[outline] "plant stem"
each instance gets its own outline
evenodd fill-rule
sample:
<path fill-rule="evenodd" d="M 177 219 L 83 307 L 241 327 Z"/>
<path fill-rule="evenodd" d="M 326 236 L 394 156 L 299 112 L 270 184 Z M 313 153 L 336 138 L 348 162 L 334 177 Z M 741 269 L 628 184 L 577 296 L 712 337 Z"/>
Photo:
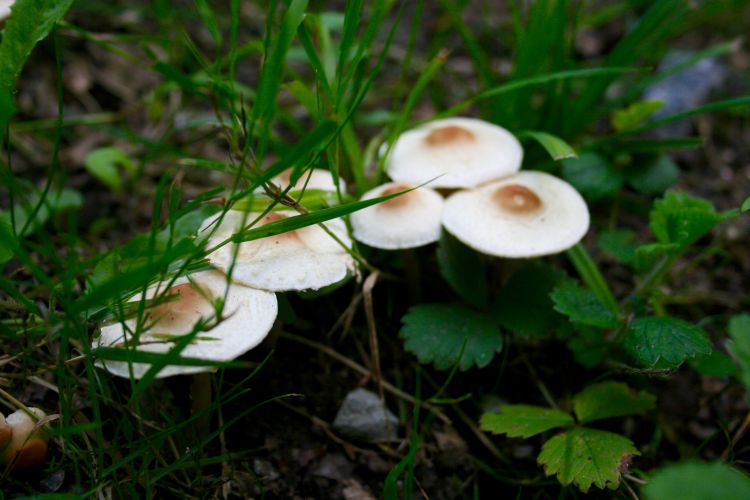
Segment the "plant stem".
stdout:
<path fill-rule="evenodd" d="M 605 305 L 618 315 L 619 313 L 619 306 L 608 284 L 602 275 L 598 267 L 584 247 L 580 243 L 569 249 L 566 253 L 584 282 Z"/>

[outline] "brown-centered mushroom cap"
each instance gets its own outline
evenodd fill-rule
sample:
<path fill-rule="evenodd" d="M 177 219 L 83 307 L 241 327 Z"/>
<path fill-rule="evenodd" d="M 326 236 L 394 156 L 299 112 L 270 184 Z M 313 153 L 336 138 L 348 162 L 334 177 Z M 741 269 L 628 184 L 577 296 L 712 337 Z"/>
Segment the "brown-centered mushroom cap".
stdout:
<path fill-rule="evenodd" d="M 514 174 L 520 169 L 523 153 L 520 143 L 510 132 L 503 128 L 482 120 L 469 118 L 449 118 L 430 122 L 403 133 L 397 140 L 385 162 L 385 167 L 389 176 L 395 181 L 418 185 L 434 179 L 429 185 L 432 188 L 470 188 L 491 180 Z"/>
<path fill-rule="evenodd" d="M 166 301 L 149 309 L 146 314 L 145 323 L 147 330 L 139 334 L 137 351 L 164 353 L 173 348 L 175 338 L 190 333 L 199 319 L 207 320 L 212 324 L 216 324 L 214 300 L 226 297 L 222 314 L 224 319 L 209 330 L 199 332 L 181 353 L 182 357 L 219 361 L 233 360 L 259 344 L 269 332 L 277 315 L 277 303 L 275 294 L 234 283 L 227 284 L 228 278 L 218 271 L 203 271 L 175 281 L 166 292 L 167 297 L 177 295 L 178 299 Z M 130 318 L 123 323 L 116 323 L 102 328 L 100 337 L 95 342 L 95 346 L 133 348 L 135 320 Z M 156 377 L 162 377 L 211 371 L 211 367 L 169 365 L 160 370 Z M 130 368 L 127 362 L 115 361 L 100 361 L 99 365 L 111 373 L 124 377 L 130 377 Z M 144 363 L 132 363 L 133 378 L 141 378 L 151 366 Z M 165 282 L 150 287 L 145 297 L 151 299 L 165 292 Z M 141 299 L 139 295 L 130 300 L 135 301 Z"/>
<path fill-rule="evenodd" d="M 273 291 L 316 290 L 343 280 L 355 268 L 355 262 L 347 250 L 319 225 L 313 225 L 273 236 L 240 243 L 237 255 L 234 261 L 234 243 L 227 244 L 208 255 L 209 263 L 227 273 L 233 263 L 232 276 L 236 282 L 261 289 Z M 216 214 L 203 222 L 200 232 L 210 234 L 207 244 L 208 249 L 214 247 L 253 222 L 260 214 L 255 212 L 247 213 L 231 210 L 224 215 L 219 226 L 215 227 L 222 214 Z M 336 219 L 322 224 L 348 248 L 352 246 L 348 236 L 343 221 Z M 299 214 L 290 211 L 268 213 L 253 228 Z"/>
<path fill-rule="evenodd" d="M 558 253 L 574 245 L 582 239 L 589 227 L 589 211 L 581 195 L 565 181 L 546 173 L 533 171 L 524 171 L 512 176 L 485 184 L 475 189 L 457 192 L 446 200 L 442 222 L 447 231 L 469 246 L 483 253 L 503 257 L 530 257 Z"/>
<path fill-rule="evenodd" d="M 444 200 L 437 192 L 426 187 L 419 188 L 376 205 L 352 213 L 350 217 L 354 238 L 372 247 L 384 249 L 403 249 L 417 247 L 438 241 L 440 233 L 440 221 Z M 361 199 L 365 200 L 397 193 L 411 189 L 412 185 L 396 182 L 391 182 L 374 188 L 363 195 Z"/>
<path fill-rule="evenodd" d="M 27 409 L 33 413 L 36 418 L 31 417 L 25 410 L 19 410 L 9 415 L 5 420 L 7 424 L 12 430 L 10 441 L 0 457 L 0 462 L 6 465 L 12 464 L 13 470 L 24 470 L 34 468 L 42 465 L 46 458 L 48 446 L 47 439 L 42 428 L 38 428 L 37 421 L 46 417 L 45 412 L 38 408 L 31 407 Z"/>

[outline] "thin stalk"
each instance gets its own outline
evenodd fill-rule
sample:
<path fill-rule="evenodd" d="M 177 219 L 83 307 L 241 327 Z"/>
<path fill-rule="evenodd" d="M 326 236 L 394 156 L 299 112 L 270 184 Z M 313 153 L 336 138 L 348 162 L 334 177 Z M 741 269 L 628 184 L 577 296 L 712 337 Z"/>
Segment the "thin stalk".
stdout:
<path fill-rule="evenodd" d="M 619 306 L 608 284 L 602 275 L 598 267 L 584 247 L 579 243 L 568 250 L 566 253 L 583 281 L 608 308 L 619 315 Z"/>

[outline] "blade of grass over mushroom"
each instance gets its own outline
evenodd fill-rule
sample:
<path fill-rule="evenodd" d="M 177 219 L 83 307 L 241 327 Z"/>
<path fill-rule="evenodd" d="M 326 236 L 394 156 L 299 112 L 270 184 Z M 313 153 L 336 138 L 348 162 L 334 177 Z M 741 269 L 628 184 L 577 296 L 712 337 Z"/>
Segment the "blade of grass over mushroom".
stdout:
<path fill-rule="evenodd" d="M 130 363 L 162 364 L 163 358 L 168 357 L 168 353 L 158 353 L 132 350 L 114 347 L 98 347 L 91 350 L 91 354 L 100 360 L 109 361 L 114 361 Z M 177 356 L 169 358 L 169 360 L 163 366 L 169 365 L 184 366 L 227 368 L 245 369 L 254 367 L 255 364 L 236 360 L 232 361 L 217 361 L 197 358 Z"/>
<path fill-rule="evenodd" d="M 573 264 L 582 280 L 593 293 L 612 311 L 616 314 L 619 314 L 619 307 L 615 298 L 608 284 L 602 275 L 598 267 L 589 254 L 583 245 L 580 243 L 567 250 L 566 254 Z"/>
<path fill-rule="evenodd" d="M 574 149 L 566 142 L 562 139 L 546 132 L 536 131 L 523 131 L 518 134 L 519 138 L 529 137 L 536 141 L 548 152 L 552 159 L 556 161 L 569 158 L 577 158 L 577 155 Z"/>

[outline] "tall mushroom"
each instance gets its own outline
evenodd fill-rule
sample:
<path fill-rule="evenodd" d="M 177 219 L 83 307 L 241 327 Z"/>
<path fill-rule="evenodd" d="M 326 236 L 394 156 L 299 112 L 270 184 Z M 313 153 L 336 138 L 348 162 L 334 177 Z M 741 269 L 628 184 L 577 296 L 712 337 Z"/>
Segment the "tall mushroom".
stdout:
<path fill-rule="evenodd" d="M 44 430 L 39 421 L 46 417 L 46 413 L 38 408 L 32 407 L 15 411 L 4 419 L 0 418 L 10 430 L 10 437 L 5 448 L 0 452 L 0 462 L 10 467 L 14 470 L 25 470 L 34 468 L 43 464 L 47 456 L 48 440 Z M 2 425 L 0 425 L 0 449 L 3 449 L 1 440 L 3 434 Z"/>
<path fill-rule="evenodd" d="M 385 167 L 388 174 L 394 181 L 417 185 L 430 181 L 430 188 L 470 188 L 491 180 L 514 174 L 520 169 L 523 153 L 520 143 L 510 132 L 499 126 L 478 119 L 466 118 L 450 118 L 433 121 L 403 133 L 394 144 L 385 162 Z"/>
<path fill-rule="evenodd" d="M 589 229 L 589 212 L 584 200 L 574 188 L 564 181 L 549 174 L 533 171 L 524 171 L 515 175 L 489 183 L 472 190 L 459 191 L 448 198 L 444 207 L 442 222 L 447 231 L 467 245 L 483 253 L 496 256 L 513 258 L 541 256 L 560 252 L 578 243 Z"/>

